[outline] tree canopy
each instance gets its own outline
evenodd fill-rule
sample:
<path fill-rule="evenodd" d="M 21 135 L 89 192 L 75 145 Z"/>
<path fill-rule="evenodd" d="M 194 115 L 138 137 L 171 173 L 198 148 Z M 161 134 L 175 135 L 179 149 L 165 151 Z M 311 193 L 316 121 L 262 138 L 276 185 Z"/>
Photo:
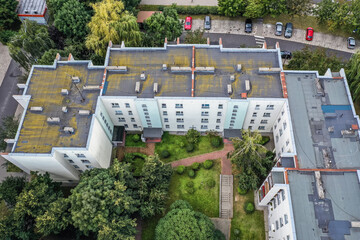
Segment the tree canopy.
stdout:
<path fill-rule="evenodd" d="M 23 177 L 10 177 L 12 176 L 5 178 L 5 180 L 1 183 L 0 184 L 0 199 L 4 200 L 7 204 L 7 205 L 11 207 L 15 206 L 16 202 L 16 199 L 18 196 L 22 191 L 25 186 L 25 178 Z"/>
<path fill-rule="evenodd" d="M 246 6 L 247 6 L 247 1 L 245 0 L 218 0 L 218 2 L 219 10 L 218 8 L 219 13 L 225 16 L 232 17 L 241 16 L 244 14 Z"/>
<path fill-rule="evenodd" d="M 10 116 L 3 118 L 2 126 L 0 126 L 0 150 L 5 150 L 7 145 L 5 141 L 4 143 L 4 139 L 8 138 L 11 139 L 15 137 L 18 127 L 18 122 L 14 117 Z"/>
<path fill-rule="evenodd" d="M 346 74 L 348 82 L 349 82 L 350 88 L 354 101 L 359 101 L 360 99 L 360 70 L 359 72 L 360 66 L 360 53 L 358 52 L 354 54 L 353 54 L 346 66 Z"/>
<path fill-rule="evenodd" d="M 6 30 L 18 30 L 20 26 L 20 21 L 17 15 L 16 10 L 18 3 L 18 1 L 14 0 L 0 0 L 0 32 Z"/>

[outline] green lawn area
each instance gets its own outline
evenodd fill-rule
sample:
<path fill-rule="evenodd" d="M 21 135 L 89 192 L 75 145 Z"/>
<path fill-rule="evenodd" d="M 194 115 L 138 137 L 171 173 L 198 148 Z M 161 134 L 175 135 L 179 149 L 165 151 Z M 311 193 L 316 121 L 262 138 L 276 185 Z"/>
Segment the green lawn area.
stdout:
<path fill-rule="evenodd" d="M 239 195 L 237 191 L 237 181 L 238 180 L 234 179 L 234 197 L 238 195 L 238 201 L 234 202 L 234 207 L 233 218 L 231 224 L 231 240 L 239 239 L 243 239 L 245 240 L 250 239 L 257 240 L 261 240 L 265 239 L 264 215 L 262 211 L 256 211 L 251 214 L 246 214 L 243 208 L 244 203 L 248 201 L 254 201 L 254 192 L 250 191 L 245 195 Z M 234 230 L 239 228 L 240 232 L 240 237 L 235 236 Z"/>
<path fill-rule="evenodd" d="M 140 138 L 140 135 L 138 134 L 127 134 L 126 137 L 125 142 L 125 146 L 128 147 L 146 147 L 146 143 L 142 142 Z M 137 137 L 135 136 L 139 136 L 139 139 L 137 140 L 133 138 L 135 138 Z"/>
<path fill-rule="evenodd" d="M 219 217 L 219 178 L 221 170 L 221 165 L 220 160 L 214 160 L 214 165 L 211 169 L 207 170 L 201 167 L 200 170 L 196 171 L 196 177 L 192 179 L 187 175 L 187 171 L 180 175 L 174 171 L 170 182 L 169 193 L 168 192 L 169 197 L 167 203 L 166 202 L 167 211 L 173 202 L 180 199 L 188 201 L 192 206 L 195 210 L 201 212 L 210 217 Z M 157 216 L 143 223 L 142 240 L 150 240 L 154 239 L 155 230 L 157 223 L 162 216 Z M 186 182 L 193 181 L 195 190 L 195 194 L 188 194 L 186 190 Z M 209 189 L 205 184 L 206 180 L 210 178 L 214 179 L 216 183 L 215 187 Z"/>
<path fill-rule="evenodd" d="M 224 147 L 222 142 L 219 148 L 215 148 L 211 145 L 209 137 L 205 136 L 201 136 L 197 145 L 196 145 L 194 150 L 190 153 L 186 151 L 186 136 L 175 135 L 171 135 L 167 132 L 164 132 L 161 143 L 156 143 L 155 151 L 160 157 L 162 161 L 166 163 L 185 158 L 193 156 L 207 153 L 220 150 Z M 161 152 L 167 150 L 171 155 L 167 158 L 161 158 Z"/>

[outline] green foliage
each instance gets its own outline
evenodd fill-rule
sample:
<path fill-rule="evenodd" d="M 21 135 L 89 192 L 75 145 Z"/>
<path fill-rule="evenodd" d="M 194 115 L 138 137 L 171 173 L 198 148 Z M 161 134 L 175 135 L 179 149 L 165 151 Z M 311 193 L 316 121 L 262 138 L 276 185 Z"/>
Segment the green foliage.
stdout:
<path fill-rule="evenodd" d="M 347 79 L 349 83 L 351 93 L 354 101 L 359 101 L 360 99 L 360 73 L 359 68 L 360 70 L 360 53 L 356 53 L 354 54 L 353 54 L 348 63 L 346 66 L 346 71 Z"/>
<path fill-rule="evenodd" d="M 181 209 L 188 209 L 193 210 L 193 207 L 189 204 L 190 203 L 184 200 L 179 200 L 175 201 L 172 205 L 171 203 L 170 210 Z"/>
<path fill-rule="evenodd" d="M 195 178 L 196 176 L 196 174 L 194 170 L 190 169 L 188 172 L 188 176 L 191 178 Z"/>
<path fill-rule="evenodd" d="M 239 180 L 239 188 L 247 192 L 250 190 L 256 189 L 258 186 L 260 182 L 260 178 L 264 177 L 262 176 L 260 177 L 255 175 L 255 173 L 250 171 L 249 173 L 245 172 L 238 174 Z"/>
<path fill-rule="evenodd" d="M 186 166 L 181 165 L 176 168 L 176 172 L 181 175 L 183 174 L 186 168 L 184 167 Z"/>
<path fill-rule="evenodd" d="M 245 202 L 244 207 L 244 211 L 248 214 L 250 214 L 254 212 L 255 211 L 255 207 L 253 203 L 254 202 Z"/>
<path fill-rule="evenodd" d="M 142 170 L 141 179 L 139 183 L 140 215 L 143 219 L 155 216 L 157 214 L 161 214 L 165 209 L 165 202 L 167 198 L 168 191 L 170 180 L 172 173 L 172 169 L 170 165 L 166 165 L 160 161 L 157 155 L 153 156 L 149 156 L 146 160 Z"/>
<path fill-rule="evenodd" d="M 339 2 L 331 0 L 324 0 L 319 3 L 318 3 L 316 8 L 315 8 L 314 12 L 318 21 L 322 24 L 326 23 L 326 22 L 334 19 L 336 12 L 336 11 L 339 7 Z"/>
<path fill-rule="evenodd" d="M 141 139 L 140 138 L 139 134 L 135 134 L 133 137 L 133 141 L 136 142 L 137 142 Z"/>
<path fill-rule="evenodd" d="M 69 54 L 69 52 L 65 50 L 53 49 L 49 49 L 51 50 L 46 51 L 43 55 L 39 60 L 37 63 L 39 65 L 52 65 L 54 62 L 55 58 L 58 52 L 60 55 L 61 56 L 68 56 Z"/>
<path fill-rule="evenodd" d="M 14 207 L 16 203 L 16 199 L 18 196 L 22 191 L 25 186 L 25 178 L 21 177 L 15 177 L 9 176 L 11 177 L 6 177 L 4 181 L 0 184 L 0 200 L 4 200 L 7 204 L 10 207 Z"/>
<path fill-rule="evenodd" d="M 198 130 L 193 129 L 189 129 L 187 133 L 186 134 L 186 138 L 188 142 L 189 143 L 193 144 L 197 144 L 199 141 L 200 136 L 201 136 L 200 132 L 196 131 Z"/>
<path fill-rule="evenodd" d="M 214 240 L 226 240 L 226 239 L 224 235 L 220 230 L 216 229 L 215 228 L 214 236 Z"/>
<path fill-rule="evenodd" d="M 287 0 L 286 4 L 287 4 L 288 13 L 292 15 L 305 15 L 309 12 L 312 7 L 312 2 L 309 0 Z"/>
<path fill-rule="evenodd" d="M 211 145 L 216 148 L 220 146 L 221 144 L 221 138 L 219 137 L 213 137 L 211 140 Z"/>
<path fill-rule="evenodd" d="M 206 169 L 208 169 L 212 168 L 214 164 L 213 160 L 207 160 L 203 163 L 203 167 Z"/>
<path fill-rule="evenodd" d="M 7 44 L 16 33 L 15 31 L 11 30 L 3 30 L 1 31 L 0 32 L 0 42 L 4 44 L 5 45 Z"/>
<path fill-rule="evenodd" d="M 186 183 L 186 187 L 191 188 L 195 187 L 194 186 L 194 182 L 193 181 L 189 181 Z"/>
<path fill-rule="evenodd" d="M 126 153 L 125 156 L 124 160 L 126 163 L 130 163 L 130 167 L 129 169 L 133 174 L 134 177 L 138 177 L 141 176 L 143 169 L 144 164 L 147 157 L 147 155 L 140 153 Z"/>
<path fill-rule="evenodd" d="M 145 143 L 141 141 L 140 140 L 140 136 L 137 134 L 126 134 L 125 145 L 125 146 L 130 147 L 130 146 L 139 147 L 146 147 L 146 143 Z"/>
<path fill-rule="evenodd" d="M 124 2 L 125 10 L 126 10 L 130 12 L 135 16 L 137 15 L 137 11 L 136 8 L 139 4 L 142 1 L 140 0 L 122 0 L 123 4 Z"/>
<path fill-rule="evenodd" d="M 311 49 L 306 47 L 299 51 L 293 52 L 293 56 L 289 63 L 286 67 L 287 69 L 296 70 L 318 70 L 320 75 L 323 75 L 329 67 L 333 71 L 339 71 L 344 65 L 339 58 L 334 55 L 328 56 L 326 50 L 322 48 Z"/>
<path fill-rule="evenodd" d="M 195 15 L 202 14 L 207 15 L 209 14 L 214 15 L 218 15 L 218 7 L 216 6 L 198 6 L 200 5 L 194 6 L 181 6 L 183 5 L 178 6 L 175 4 L 173 4 L 172 7 L 175 8 L 179 15 L 180 14 L 184 14 Z M 163 11 L 166 6 L 162 5 L 139 5 L 138 8 L 142 11 Z"/>
<path fill-rule="evenodd" d="M 182 240 L 193 239 L 195 235 L 197 239 L 214 239 L 215 231 L 214 225 L 209 218 L 205 215 L 201 213 L 185 207 L 186 208 L 174 208 L 165 215 L 165 217 L 161 218 L 156 228 L 155 233 L 155 240 L 164 240 L 175 239 Z"/>
<path fill-rule="evenodd" d="M 219 6 L 218 10 L 220 14 L 226 16 L 231 17 L 242 16 L 244 13 L 246 8 L 247 2 L 246 0 L 218 0 L 218 6 Z"/>
<path fill-rule="evenodd" d="M 193 187 L 187 187 L 186 190 L 187 193 L 190 194 L 194 194 L 195 192 L 195 188 Z"/>
<path fill-rule="evenodd" d="M 145 46 L 163 46 L 166 37 L 168 41 L 172 41 L 181 35 L 183 28 L 182 24 L 179 20 L 178 15 L 176 10 L 173 6 L 171 7 L 165 7 L 162 13 L 156 13 L 152 15 L 152 16 L 145 20 L 144 25 L 146 32 L 144 43 Z"/>
<path fill-rule="evenodd" d="M 170 155 L 169 151 L 165 150 L 164 149 L 161 153 L 161 157 L 163 158 L 167 158 L 171 156 Z"/>
<path fill-rule="evenodd" d="M 247 189 L 243 189 L 239 187 L 238 186 L 237 190 L 240 195 L 243 195 L 247 194 L 248 190 Z"/>
<path fill-rule="evenodd" d="M 206 44 L 207 42 L 207 40 L 204 36 L 203 38 L 204 30 L 198 29 L 194 31 L 188 31 L 186 34 L 185 39 L 185 43 L 190 44 Z"/>
<path fill-rule="evenodd" d="M 260 144 L 263 145 L 264 145 L 270 141 L 270 137 L 268 136 L 262 136 L 262 138 Z"/>
<path fill-rule="evenodd" d="M 274 17 L 278 16 L 282 14 L 287 14 L 288 11 L 287 8 L 286 4 L 287 0 L 265 0 L 264 3 L 265 10 L 266 14 L 270 14 L 273 18 Z"/>
<path fill-rule="evenodd" d="M 191 166 L 191 167 L 194 171 L 199 170 L 200 166 L 200 163 L 196 162 L 194 162 Z"/>
<path fill-rule="evenodd" d="M 14 0 L 0 0 L 0 32 L 6 30 L 18 30 L 20 25 L 21 24 L 16 12 L 17 4 L 18 6 L 18 1 Z"/>
<path fill-rule="evenodd" d="M 0 126 L 0 151 L 3 150 L 5 150 L 7 145 L 5 141 L 4 143 L 4 139 L 8 139 L 6 138 L 12 139 L 15 137 L 18 127 L 18 121 L 14 119 L 14 117 L 9 116 L 4 118 L 3 119 L 2 126 Z"/>
<path fill-rule="evenodd" d="M 190 143 L 186 145 L 186 151 L 189 152 L 189 153 L 194 151 L 194 145 Z"/>
<path fill-rule="evenodd" d="M 216 181 L 214 179 L 210 178 L 206 180 L 206 185 L 208 188 L 212 188 L 215 187 L 216 183 Z"/>
<path fill-rule="evenodd" d="M 247 5 L 245 10 L 244 17 L 249 18 L 259 18 L 264 16 L 265 14 L 265 6 L 262 0 L 248 0 L 248 5 Z"/>

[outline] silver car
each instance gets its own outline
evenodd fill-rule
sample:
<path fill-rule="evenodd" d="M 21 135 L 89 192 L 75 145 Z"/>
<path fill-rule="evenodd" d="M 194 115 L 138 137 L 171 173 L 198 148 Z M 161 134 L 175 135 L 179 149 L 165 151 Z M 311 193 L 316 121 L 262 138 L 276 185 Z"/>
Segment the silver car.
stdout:
<path fill-rule="evenodd" d="M 276 36 L 281 36 L 282 35 L 283 25 L 281 22 L 277 22 L 276 24 L 275 33 Z"/>
<path fill-rule="evenodd" d="M 205 16 L 204 23 L 204 29 L 206 30 L 210 30 L 211 28 L 211 21 L 210 16 Z"/>
<path fill-rule="evenodd" d="M 354 49 L 356 44 L 355 43 L 355 39 L 353 37 L 349 37 L 347 40 L 347 47 L 350 49 Z"/>

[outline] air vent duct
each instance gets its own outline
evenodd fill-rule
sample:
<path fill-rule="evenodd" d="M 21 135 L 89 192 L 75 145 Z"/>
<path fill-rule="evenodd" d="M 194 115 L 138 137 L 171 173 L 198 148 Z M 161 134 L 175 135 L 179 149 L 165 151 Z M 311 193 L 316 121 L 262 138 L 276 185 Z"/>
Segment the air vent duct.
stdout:
<path fill-rule="evenodd" d="M 63 129 L 65 133 L 72 134 L 75 132 L 74 128 L 70 127 L 64 127 L 64 129 Z"/>
<path fill-rule="evenodd" d="M 42 112 L 43 111 L 43 107 L 31 107 L 30 110 L 32 112 Z"/>
<path fill-rule="evenodd" d="M 48 117 L 47 120 L 48 123 L 52 123 L 57 124 L 55 123 L 60 123 L 60 118 L 58 117 Z"/>

